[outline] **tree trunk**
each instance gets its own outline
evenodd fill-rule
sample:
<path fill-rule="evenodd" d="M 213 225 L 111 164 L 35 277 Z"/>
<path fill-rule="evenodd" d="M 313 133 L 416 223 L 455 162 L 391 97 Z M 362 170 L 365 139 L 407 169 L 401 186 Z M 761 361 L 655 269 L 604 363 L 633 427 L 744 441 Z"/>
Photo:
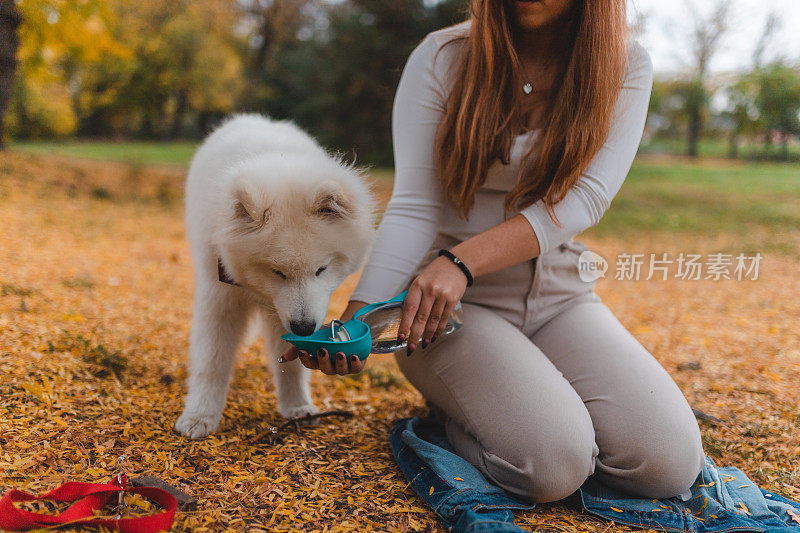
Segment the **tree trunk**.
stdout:
<path fill-rule="evenodd" d="M 687 142 L 687 155 L 691 157 L 698 157 L 698 149 L 701 127 L 702 128 L 700 110 L 692 110 L 688 121 Z"/>
<path fill-rule="evenodd" d="M 734 159 L 738 158 L 739 154 L 739 136 L 733 128 L 729 134 L 729 142 L 728 157 Z"/>
<path fill-rule="evenodd" d="M 788 147 L 789 139 L 790 135 L 786 132 L 782 132 L 781 136 L 782 146 L 782 161 L 789 161 L 789 152 Z"/>
<path fill-rule="evenodd" d="M 203 138 L 210 133 L 214 126 L 212 113 L 205 110 L 200 110 L 198 117 L 198 123 L 197 134 L 199 134 L 199 138 Z"/>
<path fill-rule="evenodd" d="M 188 92 L 185 88 L 180 90 L 177 96 L 177 102 L 172 124 L 170 130 L 170 138 L 174 140 L 179 138 L 183 131 L 183 124 L 189 105 L 189 97 Z"/>
<path fill-rule="evenodd" d="M 264 9 L 261 14 L 261 19 L 256 33 L 260 41 L 258 46 L 252 56 L 247 67 L 247 82 L 244 87 L 238 107 L 239 111 L 246 112 L 252 109 L 256 104 L 256 100 L 255 96 L 256 90 L 263 82 L 263 76 L 266 65 L 265 65 L 269 50 L 273 43 L 271 21 L 271 12 L 276 8 L 274 3 L 269 7 Z"/>
<path fill-rule="evenodd" d="M 4 120 L 10 96 L 17 60 L 16 55 L 19 43 L 17 29 L 21 21 L 21 16 L 16 7 L 14 0 L 0 0 L 0 149 L 2 149 L 4 137 Z"/>

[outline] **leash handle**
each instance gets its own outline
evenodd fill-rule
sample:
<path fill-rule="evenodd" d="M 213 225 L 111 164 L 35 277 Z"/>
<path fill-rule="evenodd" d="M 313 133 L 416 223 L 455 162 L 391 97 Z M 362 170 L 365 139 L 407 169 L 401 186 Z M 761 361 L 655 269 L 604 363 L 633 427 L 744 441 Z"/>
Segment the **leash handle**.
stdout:
<path fill-rule="evenodd" d="M 154 533 L 160 531 L 169 531 L 172 525 L 177 507 L 177 500 L 173 495 L 163 490 L 151 487 L 127 487 L 127 477 L 122 473 L 112 483 L 100 484 L 69 482 L 41 496 L 37 496 L 20 490 L 10 490 L 0 500 L 0 529 L 12 531 L 25 531 L 46 527 L 69 525 L 87 525 L 100 526 L 126 533 Z M 163 511 L 148 516 L 129 518 L 102 518 L 93 516 L 93 511 L 103 508 L 112 496 L 128 493 L 143 496 L 163 507 Z M 74 502 L 67 509 L 56 515 L 47 515 L 17 508 L 14 502 L 50 500 L 61 503 Z"/>

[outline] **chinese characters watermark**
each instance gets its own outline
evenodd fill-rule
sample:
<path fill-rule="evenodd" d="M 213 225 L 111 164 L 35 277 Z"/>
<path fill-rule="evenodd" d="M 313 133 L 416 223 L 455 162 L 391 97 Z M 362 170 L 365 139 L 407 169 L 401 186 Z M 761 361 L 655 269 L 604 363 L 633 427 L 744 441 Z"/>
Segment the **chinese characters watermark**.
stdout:
<path fill-rule="evenodd" d="M 666 253 L 633 253 L 621 253 L 617 255 L 614 267 L 614 279 L 626 281 L 679 279 L 684 280 L 757 280 L 763 256 L 759 253 L 748 255 L 741 253 L 735 255 L 726 253 L 696 254 L 680 252 L 676 257 Z M 604 277 L 610 268 L 608 261 L 597 253 L 588 250 L 581 253 L 578 262 L 579 275 L 582 281 L 591 282 Z"/>

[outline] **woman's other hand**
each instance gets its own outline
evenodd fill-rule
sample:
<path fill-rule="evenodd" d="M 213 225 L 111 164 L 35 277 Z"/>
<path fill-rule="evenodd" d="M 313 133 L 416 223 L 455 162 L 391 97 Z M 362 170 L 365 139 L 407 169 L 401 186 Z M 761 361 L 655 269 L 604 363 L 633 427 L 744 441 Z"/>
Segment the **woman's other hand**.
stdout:
<path fill-rule="evenodd" d="M 467 287 L 467 278 L 457 265 L 444 256 L 435 259 L 417 276 L 411 284 L 403 304 L 403 315 L 398 332 L 398 338 L 401 342 L 407 338 L 407 355 L 411 355 L 421 338 L 423 348 L 442 334 L 455 305 L 459 302 Z"/>
<path fill-rule="evenodd" d="M 336 353 L 334 357 L 336 363 L 332 363 L 328 353 L 324 348 L 321 348 L 317 354 L 312 355 L 307 352 L 293 346 L 284 353 L 279 362 L 284 363 L 295 359 L 299 359 L 302 365 L 309 369 L 322 371 L 325 375 L 342 375 L 353 374 L 361 372 L 365 365 L 366 361 L 362 361 L 355 355 L 348 356 L 342 352 Z"/>

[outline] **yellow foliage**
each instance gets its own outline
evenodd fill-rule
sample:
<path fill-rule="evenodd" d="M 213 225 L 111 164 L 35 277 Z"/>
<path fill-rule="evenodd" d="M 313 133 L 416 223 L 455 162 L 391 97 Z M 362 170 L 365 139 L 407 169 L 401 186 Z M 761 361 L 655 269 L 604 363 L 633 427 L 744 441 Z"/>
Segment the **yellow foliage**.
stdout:
<path fill-rule="evenodd" d="M 77 124 L 77 119 L 68 90 L 58 77 L 51 74 L 42 66 L 36 66 L 27 71 L 36 82 L 28 84 L 18 83 L 18 89 L 15 103 L 12 107 L 8 117 L 8 126 L 10 131 L 14 132 L 23 129 L 35 135 L 44 135 L 65 136 L 74 132 Z"/>
<path fill-rule="evenodd" d="M 108 57 L 124 60 L 132 58 L 130 49 L 115 39 L 110 30 L 116 19 L 106 0 L 21 0 L 18 5 L 24 20 L 19 30 L 20 40 L 17 90 L 9 114 L 10 131 L 36 135 L 68 135 L 75 131 L 77 124 L 77 112 L 75 104 L 80 87 L 81 72 L 89 65 Z"/>
<path fill-rule="evenodd" d="M 151 2 L 134 2 L 119 0 L 21 0 L 18 5 L 24 19 L 20 29 L 19 65 L 15 95 L 9 111 L 10 132 L 17 136 L 46 136 L 74 134 L 81 119 L 102 112 L 104 121 L 114 127 L 132 129 L 135 122 L 145 114 L 163 124 L 170 120 L 180 120 L 178 107 L 217 112 L 231 111 L 242 87 L 241 46 L 235 31 L 239 14 L 237 6 L 228 0 Z"/>
<path fill-rule="evenodd" d="M 319 406 L 353 410 L 353 419 L 326 419 L 316 426 L 288 430 L 279 443 L 251 443 L 251 437 L 280 422 L 268 363 L 253 346 L 240 352 L 221 429 L 206 440 L 188 441 L 171 430 L 182 406 L 193 287 L 191 263 L 180 206 L 157 202 L 159 188 L 182 189 L 184 168 L 142 167 L 133 181 L 130 167 L 120 164 L 28 156 L 11 151 L 4 155 L 0 183 L 0 396 L 0 488 L 44 492 L 66 481 L 106 482 L 118 472 L 116 457 L 127 454 L 126 470 L 132 475 L 155 475 L 199 499 L 198 511 L 177 513 L 173 531 L 367 531 L 443 531 L 431 510 L 416 496 L 389 452 L 388 433 L 392 419 L 424 413 L 422 397 L 403 379 L 392 357 L 372 355 L 368 368 L 398 377 L 389 388 L 366 373 L 347 379 L 314 373 L 312 384 Z M 700 423 L 705 449 L 719 464 L 739 466 L 762 487 L 796 498 L 800 495 L 796 473 L 800 467 L 800 434 L 797 430 L 800 389 L 796 384 L 800 322 L 800 300 L 785 295 L 800 293 L 796 258 L 771 254 L 768 268 L 757 283 L 699 281 L 655 280 L 632 283 L 608 278 L 597 285 L 604 302 L 617 295 L 612 311 L 631 329 L 648 324 L 650 329 L 640 337 L 673 376 L 692 406 L 724 419 L 725 424 Z M 626 533 L 630 528 L 603 522 L 560 505 L 517 513 L 516 523 L 529 530 Z M 100 377 L 84 350 L 101 344 L 129 359 L 128 370 Z M 623 250 L 645 250 L 651 234 L 629 239 L 593 238 L 589 245 L 607 258 Z M 675 235 L 684 250 L 714 250 L 718 242 L 699 235 Z M 331 315 L 343 309 L 357 278 L 353 275 L 331 299 Z M 681 335 L 711 337 L 713 349 L 679 341 Z M 389 179 L 375 184 L 384 205 L 391 190 Z M 678 361 L 703 361 L 700 369 L 675 371 Z M 794 336 L 766 335 L 766 323 Z M 751 323 L 736 324 L 737 312 L 751 314 Z M 93 193 L 99 186 L 110 192 L 110 198 L 97 198 Z M 93 283 L 72 283 L 81 273 Z M 742 483 L 731 475 L 722 483 Z M 786 376 L 777 382 L 767 372 Z M 796 228 L 787 228 L 796 239 L 800 234 Z"/>

